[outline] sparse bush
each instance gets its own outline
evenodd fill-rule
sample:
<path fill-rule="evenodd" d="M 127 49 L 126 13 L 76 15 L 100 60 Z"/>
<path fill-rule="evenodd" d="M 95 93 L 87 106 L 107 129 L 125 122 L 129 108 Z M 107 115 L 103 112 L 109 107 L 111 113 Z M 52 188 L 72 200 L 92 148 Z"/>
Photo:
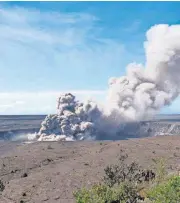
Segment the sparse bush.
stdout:
<path fill-rule="evenodd" d="M 156 158 L 158 159 L 153 159 L 155 166 L 156 176 L 155 180 L 157 184 L 161 183 L 163 180 L 164 182 L 167 176 L 166 165 L 166 160 L 162 158 Z"/>
<path fill-rule="evenodd" d="M 145 181 L 149 181 L 153 176 L 150 176 L 151 172 L 147 171 L 141 170 L 140 166 L 135 162 L 130 163 L 132 164 L 128 164 L 127 165 L 126 160 L 129 156 L 125 154 L 120 156 L 118 164 L 108 166 L 104 169 L 105 173 L 105 175 L 103 178 L 103 184 L 98 184 L 94 186 L 89 190 L 84 188 L 74 193 L 75 198 L 77 203 L 137 203 L 137 201 L 141 198 L 138 192 L 139 192 L 139 184 L 140 184 Z"/>
<path fill-rule="evenodd" d="M 148 198 L 154 203 L 179 203 L 180 201 L 180 176 L 173 176 L 168 180 L 163 183 L 158 184 L 150 189 L 148 193 Z"/>
<path fill-rule="evenodd" d="M 105 173 L 105 175 L 103 179 L 105 183 L 106 184 L 110 187 L 112 187 L 116 184 L 119 184 L 126 181 L 132 182 L 135 184 L 141 183 L 145 181 L 149 181 L 155 178 L 155 173 L 151 170 L 142 170 L 140 166 L 135 162 L 130 163 L 132 164 L 128 164 L 127 165 L 126 160 L 128 157 L 128 155 L 126 154 L 120 156 L 118 164 L 108 166 L 104 169 Z"/>
<path fill-rule="evenodd" d="M 47 149 L 53 149 L 53 147 L 49 144 L 47 147 Z"/>
<path fill-rule="evenodd" d="M 125 182 L 121 184 L 113 187 L 110 187 L 104 184 L 103 185 L 101 184 L 93 186 L 92 189 L 89 190 L 85 189 L 80 190 L 74 194 L 77 203 L 128 203 L 126 202 L 132 203 L 136 203 L 138 199 L 139 198 L 137 189 L 132 183 L 128 182 Z"/>
<path fill-rule="evenodd" d="M 2 192 L 5 188 L 5 187 L 2 181 L 0 179 L 0 192 Z"/>
<path fill-rule="evenodd" d="M 174 176 L 169 177 L 166 171 L 166 163 L 164 159 L 158 159 L 154 160 L 156 170 L 156 174 L 151 170 L 142 170 L 140 166 L 135 162 L 130 163 L 132 164 L 126 164 L 127 155 L 121 155 L 118 164 L 108 166 L 104 169 L 105 173 L 102 184 L 96 184 L 89 190 L 84 188 L 74 193 L 75 198 L 77 203 L 138 203 L 143 201 L 145 203 L 180 203 L 180 176 Z"/>
<path fill-rule="evenodd" d="M 27 173 L 23 173 L 21 177 L 24 178 L 28 176 L 28 174 Z"/>

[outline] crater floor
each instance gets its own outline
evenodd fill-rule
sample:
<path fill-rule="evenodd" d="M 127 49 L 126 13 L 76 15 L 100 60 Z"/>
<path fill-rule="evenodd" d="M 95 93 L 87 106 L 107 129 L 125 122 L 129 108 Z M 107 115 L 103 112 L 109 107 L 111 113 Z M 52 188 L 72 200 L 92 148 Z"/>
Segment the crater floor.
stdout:
<path fill-rule="evenodd" d="M 160 136 L 158 137 L 146 138 L 117 141 L 103 141 L 59 142 L 38 142 L 29 144 L 25 144 L 16 142 L 0 142 L 0 151 L 1 155 L 0 160 L 0 179 L 5 183 L 5 189 L 0 197 L 0 203 L 17 203 L 21 202 L 36 203 L 40 203 L 44 202 L 51 203 L 73 203 L 73 191 L 82 186 L 89 186 L 96 182 L 100 181 L 104 173 L 104 168 L 111 163 L 116 163 L 122 150 L 129 155 L 128 161 L 137 160 L 143 167 L 147 167 L 153 163 L 153 158 L 162 157 L 167 161 L 167 169 L 170 171 L 176 171 L 180 170 L 180 136 Z"/>

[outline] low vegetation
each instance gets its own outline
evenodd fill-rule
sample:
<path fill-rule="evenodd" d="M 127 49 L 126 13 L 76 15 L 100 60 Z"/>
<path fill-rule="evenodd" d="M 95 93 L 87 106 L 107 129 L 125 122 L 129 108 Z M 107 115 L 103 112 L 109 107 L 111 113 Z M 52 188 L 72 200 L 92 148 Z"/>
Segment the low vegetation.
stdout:
<path fill-rule="evenodd" d="M 2 192 L 5 188 L 5 187 L 2 181 L 0 179 L 0 192 Z"/>
<path fill-rule="evenodd" d="M 154 203 L 179 203 L 180 201 L 180 176 L 173 176 L 166 181 L 162 183 L 160 183 L 150 189 L 148 193 L 148 198 Z"/>
<path fill-rule="evenodd" d="M 152 170 L 143 170 L 135 161 L 130 164 L 125 163 L 128 157 L 125 153 L 125 155 L 121 155 L 117 164 L 107 166 L 104 170 L 105 174 L 102 183 L 97 184 L 93 186 L 89 189 L 83 188 L 75 192 L 74 196 L 76 200 L 76 203 L 138 203 L 142 202 L 147 203 L 180 203 L 180 176 L 173 176 L 169 177 L 166 172 L 165 167 L 165 163 L 163 159 L 155 160 L 154 161 L 156 165 L 156 169 Z"/>

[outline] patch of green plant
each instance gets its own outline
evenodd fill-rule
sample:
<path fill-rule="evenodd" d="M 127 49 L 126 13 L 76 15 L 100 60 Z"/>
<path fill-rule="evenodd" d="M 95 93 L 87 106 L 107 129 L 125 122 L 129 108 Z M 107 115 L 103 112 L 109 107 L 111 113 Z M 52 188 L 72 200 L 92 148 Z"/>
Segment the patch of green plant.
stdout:
<path fill-rule="evenodd" d="M 166 169 L 166 162 L 163 158 L 154 160 L 155 166 L 155 173 L 151 170 L 142 170 L 140 166 L 135 162 L 127 164 L 126 160 L 128 156 L 122 154 L 119 159 L 118 164 L 113 164 L 108 166 L 104 169 L 105 173 L 102 184 L 95 184 L 92 188 L 88 189 L 83 188 L 75 192 L 74 195 L 77 203 L 137 203 L 141 200 L 145 200 L 144 203 L 180 203 L 180 176 L 168 176 Z"/>
<path fill-rule="evenodd" d="M 125 182 L 121 184 L 113 187 L 110 187 L 104 184 L 98 184 L 93 186 L 90 190 L 86 189 L 82 189 L 74 193 L 75 199 L 76 199 L 76 203 L 125 203 L 129 202 L 132 203 L 136 203 L 138 199 L 138 193 L 137 189 L 132 183 L 128 182 Z"/>
<path fill-rule="evenodd" d="M 151 170 L 143 170 L 139 165 L 139 164 L 134 161 L 132 163 L 128 164 L 126 162 L 127 157 L 128 159 L 128 155 L 126 154 L 124 155 L 122 154 L 119 159 L 118 163 L 107 166 L 104 170 L 105 171 L 105 175 L 103 178 L 104 183 L 108 185 L 109 187 L 113 187 L 115 184 L 119 184 L 126 181 L 131 182 L 133 182 L 135 185 L 140 184 L 143 182 L 150 181 L 155 178 L 155 173 Z"/>
<path fill-rule="evenodd" d="M 155 170 L 156 176 L 155 180 L 157 184 L 161 183 L 166 180 L 167 176 L 166 165 L 166 160 L 163 158 L 156 158 L 158 159 L 153 159 L 155 166 Z"/>
<path fill-rule="evenodd" d="M 74 193 L 75 198 L 77 203 L 132 203 L 137 203 L 138 200 L 141 199 L 139 193 L 139 189 L 142 182 L 149 181 L 153 178 L 154 178 L 153 173 L 152 171 L 148 171 L 142 170 L 140 166 L 135 162 L 130 163 L 132 164 L 128 164 L 127 165 L 126 160 L 129 156 L 125 154 L 121 154 L 121 155 L 117 163 L 118 164 L 113 164 L 108 166 L 104 169 L 105 173 L 102 184 L 98 184 L 94 186 L 90 189 L 89 190 L 84 188 Z"/>
<path fill-rule="evenodd" d="M 148 198 L 154 203 L 179 203 L 180 201 L 180 176 L 173 176 L 168 180 L 162 183 L 160 183 L 151 188 L 148 193 Z"/>

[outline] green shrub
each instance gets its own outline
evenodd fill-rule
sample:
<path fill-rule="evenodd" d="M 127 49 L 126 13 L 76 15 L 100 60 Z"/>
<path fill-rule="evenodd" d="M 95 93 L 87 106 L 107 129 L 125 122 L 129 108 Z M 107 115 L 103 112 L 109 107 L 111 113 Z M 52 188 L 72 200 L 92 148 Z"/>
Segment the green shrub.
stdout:
<path fill-rule="evenodd" d="M 132 203 L 136 203 L 138 199 L 138 192 L 136 188 L 133 184 L 128 182 L 125 182 L 117 186 L 111 187 L 110 187 L 106 185 L 99 184 L 94 186 L 89 190 L 85 189 L 82 189 L 74 193 L 75 198 L 77 203 L 125 203 L 129 202 Z"/>
<path fill-rule="evenodd" d="M 156 158 L 158 159 L 153 159 L 155 165 L 155 169 L 156 175 L 155 181 L 157 184 L 161 183 L 166 180 L 168 174 L 166 170 L 167 166 L 166 168 L 167 159 L 166 161 L 164 158 Z"/>
<path fill-rule="evenodd" d="M 75 198 L 77 203 L 132 203 L 136 203 L 137 201 L 140 197 L 138 193 L 139 189 L 138 185 L 143 181 L 149 177 L 150 178 L 151 178 L 146 171 L 141 170 L 139 165 L 135 162 L 130 163 L 132 164 L 128 164 L 127 165 L 126 160 L 128 156 L 122 154 L 119 159 L 119 161 L 117 164 L 108 166 L 104 169 L 105 173 L 105 175 L 103 178 L 103 184 L 99 184 L 94 186 L 89 190 L 88 190 L 84 188 L 74 193 Z"/>
<path fill-rule="evenodd" d="M 180 201 L 180 176 L 173 176 L 168 180 L 163 183 L 157 184 L 156 186 L 152 187 L 148 193 L 148 198 L 154 203 L 179 203 Z"/>
<path fill-rule="evenodd" d="M 119 162 L 116 164 L 107 166 L 104 170 L 105 171 L 105 175 L 103 178 L 104 183 L 110 187 L 112 187 L 117 184 L 119 184 L 126 181 L 131 182 L 133 182 L 135 185 L 140 184 L 143 182 L 148 182 L 154 179 L 155 179 L 155 173 L 151 170 L 142 170 L 142 169 L 139 165 L 139 164 L 134 161 L 132 163 L 128 164 L 126 162 L 127 157 L 128 159 L 128 155 L 126 154 L 124 155 L 122 154 L 119 159 Z"/>
<path fill-rule="evenodd" d="M 140 166 L 135 162 L 133 162 L 130 164 L 129 165 L 125 162 L 128 157 L 128 156 L 126 153 L 125 155 L 121 155 L 117 164 L 107 166 L 104 170 L 105 171 L 105 175 L 103 179 L 103 180 L 109 187 L 113 187 L 115 184 L 119 184 L 125 181 L 137 182 L 139 180 L 142 173 L 141 169 L 140 171 Z"/>
<path fill-rule="evenodd" d="M 103 183 L 94 185 L 90 190 L 84 188 L 74 193 L 75 198 L 77 203 L 137 203 L 141 200 L 144 200 L 144 203 L 180 203 L 180 176 L 174 176 L 169 177 L 166 170 L 166 163 L 164 159 L 158 159 L 154 160 L 156 170 L 156 174 L 151 170 L 142 170 L 140 166 L 135 162 L 130 163 L 132 164 L 127 164 L 126 160 L 128 156 L 122 154 L 119 159 L 119 162 L 116 164 L 107 166 L 104 170 L 106 175 L 103 178 Z"/>

